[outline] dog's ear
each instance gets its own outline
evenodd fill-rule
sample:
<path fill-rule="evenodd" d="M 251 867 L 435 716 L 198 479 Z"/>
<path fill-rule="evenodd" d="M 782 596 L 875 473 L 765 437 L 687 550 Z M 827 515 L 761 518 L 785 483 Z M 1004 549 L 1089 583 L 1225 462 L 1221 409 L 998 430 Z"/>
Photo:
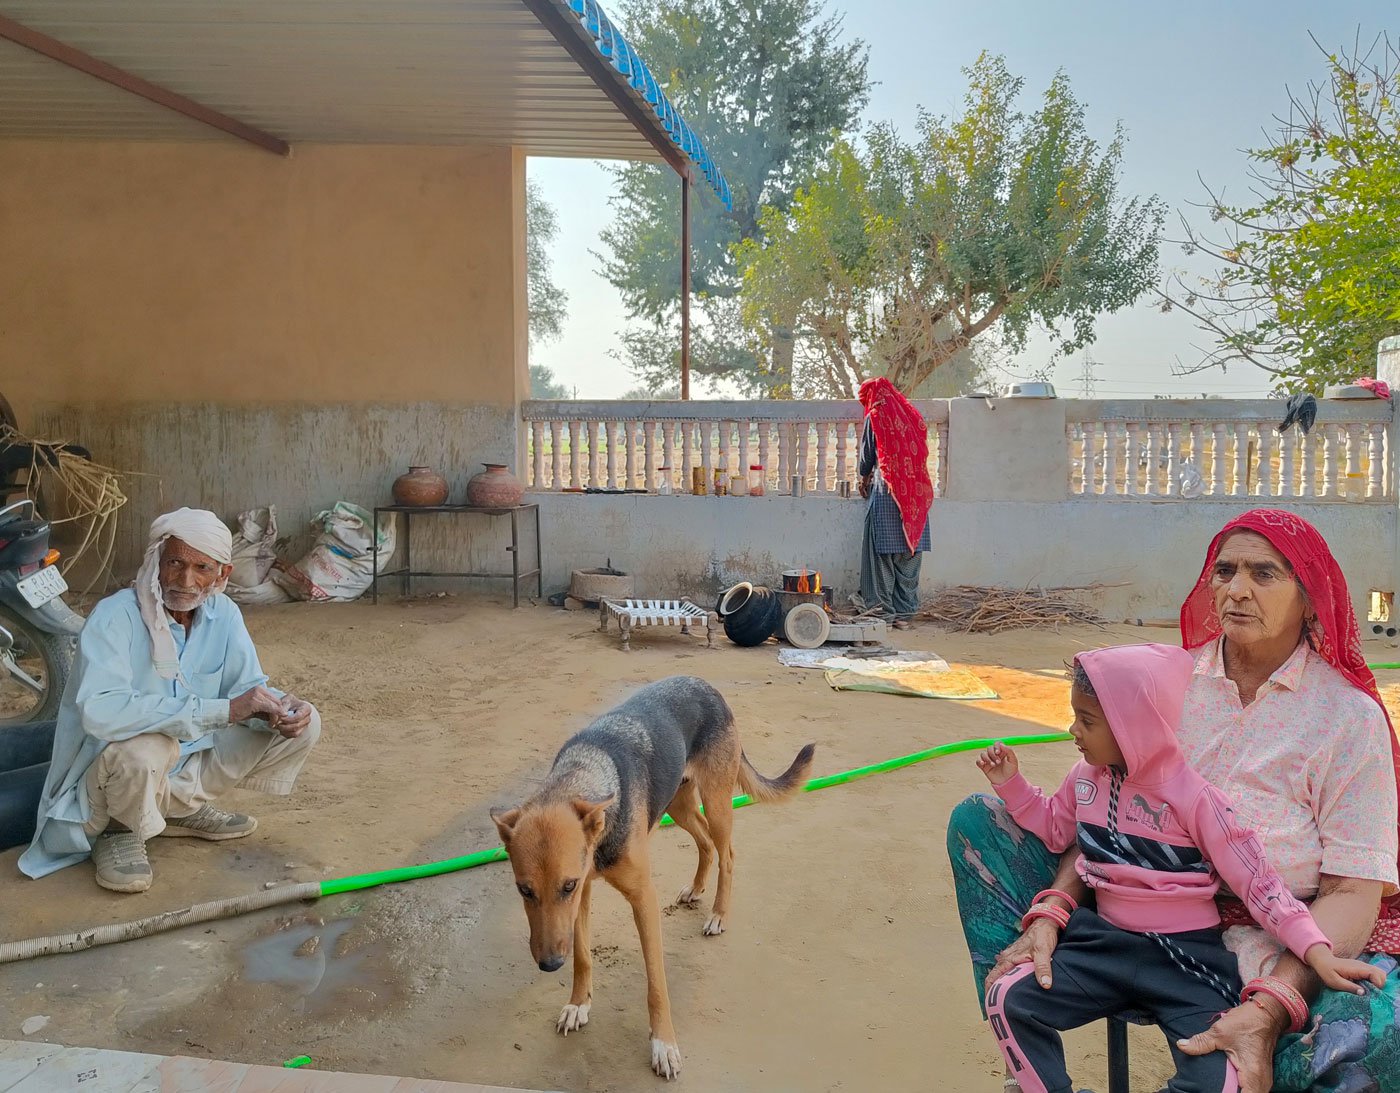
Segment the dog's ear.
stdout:
<path fill-rule="evenodd" d="M 521 814 L 521 808 L 517 807 L 508 810 L 495 808 L 490 809 L 490 816 L 495 823 L 503 843 L 508 844 L 513 836 L 515 827 Z"/>
<path fill-rule="evenodd" d="M 603 800 L 595 801 L 579 798 L 573 799 L 572 804 L 581 822 L 586 838 L 591 842 L 601 837 L 605 824 L 605 811 L 617 800 L 614 795 Z"/>

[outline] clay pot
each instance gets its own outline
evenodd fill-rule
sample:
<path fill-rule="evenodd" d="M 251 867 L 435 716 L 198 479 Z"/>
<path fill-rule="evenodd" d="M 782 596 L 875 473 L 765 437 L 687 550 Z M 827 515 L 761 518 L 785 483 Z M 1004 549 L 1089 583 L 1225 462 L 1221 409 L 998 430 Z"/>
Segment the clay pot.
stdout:
<path fill-rule="evenodd" d="M 395 504 L 418 507 L 442 505 L 448 497 L 448 485 L 446 479 L 432 468 L 424 466 L 411 466 L 407 472 L 396 479 L 391 490 Z"/>
<path fill-rule="evenodd" d="M 485 508 L 512 508 L 520 503 L 524 493 L 523 485 L 504 464 L 486 463 L 484 471 L 472 477 L 467 483 L 466 492 L 468 504 Z"/>

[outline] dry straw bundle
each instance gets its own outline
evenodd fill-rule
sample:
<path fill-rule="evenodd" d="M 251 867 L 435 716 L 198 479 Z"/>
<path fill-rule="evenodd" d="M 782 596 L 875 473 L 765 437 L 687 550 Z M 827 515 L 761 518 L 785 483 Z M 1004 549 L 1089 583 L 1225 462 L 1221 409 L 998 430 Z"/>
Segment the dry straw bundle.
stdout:
<path fill-rule="evenodd" d="M 917 617 L 952 631 L 995 634 L 1018 629 L 1055 629 L 1064 624 L 1101 625 L 1104 621 L 1098 613 L 1084 603 L 1081 597 L 1107 586 L 1092 586 L 1043 589 L 1012 589 L 976 586 L 960 586 L 947 588 L 922 605 Z"/>
<path fill-rule="evenodd" d="M 37 501 L 40 491 L 44 490 L 50 502 L 46 517 L 55 525 L 75 524 L 80 545 L 65 552 L 60 568 L 66 576 L 80 561 L 92 556 L 92 578 L 83 594 L 87 594 L 109 574 L 117 529 L 117 514 L 128 500 L 121 486 L 122 472 L 64 450 L 65 441 L 30 438 L 8 425 L 0 424 L 0 448 L 11 446 L 28 446 L 32 454 L 26 481 L 26 494 Z"/>

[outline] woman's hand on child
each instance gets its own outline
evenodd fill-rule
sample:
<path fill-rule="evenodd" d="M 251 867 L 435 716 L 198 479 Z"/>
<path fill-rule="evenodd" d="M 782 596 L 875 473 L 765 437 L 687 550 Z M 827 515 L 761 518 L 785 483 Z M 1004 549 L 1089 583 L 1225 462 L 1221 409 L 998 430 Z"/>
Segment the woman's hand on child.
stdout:
<path fill-rule="evenodd" d="M 1380 968 L 1362 961 L 1336 957 L 1327 945 L 1318 944 L 1310 947 L 1305 955 L 1307 964 L 1313 969 L 1327 988 L 1360 995 L 1366 992 L 1359 984 L 1368 981 L 1378 988 L 1385 986 L 1386 976 Z"/>
<path fill-rule="evenodd" d="M 977 765 L 993 786 L 1000 786 L 1015 777 L 1019 771 L 1019 762 L 1013 750 L 1001 743 L 996 743 L 985 750 L 977 760 Z"/>

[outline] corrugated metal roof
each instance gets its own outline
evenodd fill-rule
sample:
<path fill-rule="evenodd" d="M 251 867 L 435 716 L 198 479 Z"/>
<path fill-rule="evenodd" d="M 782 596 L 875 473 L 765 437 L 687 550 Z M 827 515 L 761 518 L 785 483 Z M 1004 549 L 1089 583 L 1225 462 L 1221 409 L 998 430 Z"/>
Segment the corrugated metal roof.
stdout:
<path fill-rule="evenodd" d="M 1 15 L 289 142 L 420 143 L 490 143 L 515 145 L 534 155 L 663 160 L 658 149 L 520 0 L 0 0 Z M 0 138 L 230 139 L 226 135 L 10 42 L 0 41 Z M 618 84 L 650 109 L 658 127 L 703 170 L 712 166 L 698 139 L 671 120 L 675 112 L 618 70 Z M 616 72 L 631 50 L 608 57 L 591 29 L 587 36 Z M 588 16 L 570 11 L 570 0 L 547 1 L 586 27 Z"/>
<path fill-rule="evenodd" d="M 695 164 L 727 208 L 731 207 L 731 194 L 727 181 L 700 139 L 678 113 L 655 79 L 645 62 L 615 28 L 595 0 L 564 0 L 592 39 L 595 48 L 626 81 L 630 89 L 645 101 L 671 141 Z"/>

